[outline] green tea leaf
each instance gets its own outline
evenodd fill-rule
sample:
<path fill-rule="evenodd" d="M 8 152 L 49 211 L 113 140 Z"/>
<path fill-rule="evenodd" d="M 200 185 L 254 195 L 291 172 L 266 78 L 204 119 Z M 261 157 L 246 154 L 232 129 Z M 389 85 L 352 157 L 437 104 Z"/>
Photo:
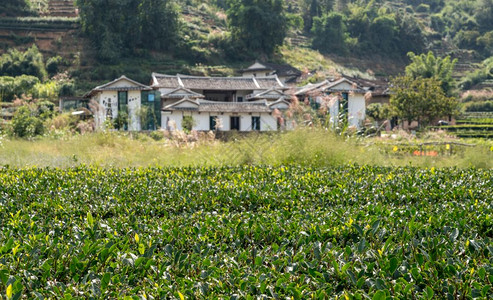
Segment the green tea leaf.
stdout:
<path fill-rule="evenodd" d="M 91 212 L 87 212 L 87 218 L 86 216 L 87 225 L 89 228 L 93 228 L 94 224 L 94 220 L 92 215 Z"/>
<path fill-rule="evenodd" d="M 386 298 L 386 293 L 382 290 L 380 290 L 376 292 L 372 298 L 372 300 L 385 300 Z"/>

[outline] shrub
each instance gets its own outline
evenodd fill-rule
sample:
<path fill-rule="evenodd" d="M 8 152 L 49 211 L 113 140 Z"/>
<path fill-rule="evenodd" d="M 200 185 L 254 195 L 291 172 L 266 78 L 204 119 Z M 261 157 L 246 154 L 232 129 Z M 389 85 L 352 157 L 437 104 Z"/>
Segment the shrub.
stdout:
<path fill-rule="evenodd" d="M 164 137 L 164 133 L 160 130 L 150 131 L 150 136 L 153 140 L 158 141 L 162 140 Z"/>
<path fill-rule="evenodd" d="M 28 138 L 43 134 L 45 130 L 42 119 L 37 116 L 37 112 L 31 109 L 27 106 L 21 106 L 16 112 L 13 117 L 11 125 L 11 135 L 17 137 Z"/>
<path fill-rule="evenodd" d="M 183 116 L 182 125 L 182 127 L 184 131 L 189 132 L 192 130 L 193 126 L 195 126 L 195 122 L 192 116 Z"/>
<path fill-rule="evenodd" d="M 416 7 L 416 12 L 423 13 L 428 13 L 430 10 L 430 5 L 422 3 L 420 4 Z"/>
<path fill-rule="evenodd" d="M 20 96 L 24 94 L 30 94 L 34 86 L 40 83 L 40 81 L 37 77 L 28 75 L 23 75 L 15 77 L 7 76 L 0 76 L 0 101 L 12 101 L 16 96 Z"/>
<path fill-rule="evenodd" d="M 11 49 L 0 57 L 0 75 L 5 76 L 13 76 L 30 75 L 38 77 L 40 80 L 44 80 L 47 78 L 47 74 L 43 59 L 43 55 L 39 51 L 36 45 L 34 45 L 25 52 L 21 52 L 15 49 Z"/>
<path fill-rule="evenodd" d="M 65 63 L 64 59 L 60 56 L 56 56 L 48 59 L 46 63 L 46 68 L 47 72 L 51 75 L 55 75 L 59 71 L 59 67 L 65 65 Z"/>
<path fill-rule="evenodd" d="M 463 109 L 466 112 L 493 112 L 493 101 L 482 101 L 480 102 L 471 102 L 464 104 Z"/>
<path fill-rule="evenodd" d="M 384 120 L 388 118 L 390 114 L 390 108 L 388 104 L 375 103 L 371 103 L 366 109 L 366 115 L 372 119 L 376 121 L 380 121 Z"/>

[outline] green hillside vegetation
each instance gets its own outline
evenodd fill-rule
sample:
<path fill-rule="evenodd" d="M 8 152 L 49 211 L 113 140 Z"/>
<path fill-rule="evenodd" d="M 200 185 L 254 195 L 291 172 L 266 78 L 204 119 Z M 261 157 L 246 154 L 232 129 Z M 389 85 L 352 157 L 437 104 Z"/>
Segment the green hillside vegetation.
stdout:
<path fill-rule="evenodd" d="M 324 55 L 343 65 L 353 59 L 380 57 L 386 58 L 386 65 L 399 64 L 402 68 L 407 60 L 406 54 L 411 51 L 418 54 L 431 50 L 440 55 L 449 54 L 475 62 L 492 56 L 493 32 L 492 0 L 465 1 L 430 1 L 402 0 L 398 1 L 300 0 L 295 1 L 257 0 L 162 1 L 152 0 L 107 1 L 77 0 L 82 35 L 88 40 L 82 52 L 82 64 L 88 66 L 104 64 L 111 66 L 108 72 L 95 72 L 87 79 L 94 81 L 113 79 L 113 73 L 133 73 L 133 65 L 150 62 L 161 71 L 175 71 L 180 69 L 200 73 L 200 66 L 221 65 L 230 66 L 218 73 L 228 74 L 238 66 L 244 66 L 255 59 L 290 62 L 279 48 L 283 44 L 296 49 L 309 48 L 320 51 Z M 0 15 L 9 16 L 37 15 L 45 8 L 47 0 L 9 0 L 0 6 Z M 167 65 L 166 62 L 178 60 L 179 67 Z M 366 72 L 368 64 L 362 64 L 359 69 Z M 397 70 L 389 69 L 390 74 L 395 74 Z M 74 78 L 82 75 L 75 71 Z M 374 67 L 385 69 L 385 65 Z"/>

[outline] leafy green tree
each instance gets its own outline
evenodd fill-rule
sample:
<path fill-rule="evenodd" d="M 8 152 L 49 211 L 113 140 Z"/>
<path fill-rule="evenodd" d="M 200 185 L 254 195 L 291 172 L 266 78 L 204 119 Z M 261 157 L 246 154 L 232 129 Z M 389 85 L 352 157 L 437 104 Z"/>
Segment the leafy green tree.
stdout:
<path fill-rule="evenodd" d="M 179 33 L 181 29 L 179 19 L 178 9 L 172 1 L 168 0 L 143 0 L 139 6 L 139 21 L 141 28 L 140 37 L 141 35 L 141 46 L 157 50 L 171 50 L 177 48 L 180 43 L 180 37 Z"/>
<path fill-rule="evenodd" d="M 43 55 L 39 51 L 36 45 L 32 45 L 29 49 L 24 52 L 22 52 L 16 49 L 11 49 L 0 57 L 0 76 L 13 76 L 30 75 L 38 77 L 41 80 L 45 80 L 47 77 L 47 72 L 45 68 Z"/>
<path fill-rule="evenodd" d="M 170 0 L 109 0 L 105 1 L 95 0 L 76 0 L 79 8 L 83 31 L 88 35 L 98 52 L 99 60 L 113 62 L 120 57 L 135 53 L 137 49 L 142 48 L 153 50 L 169 50 L 178 44 L 181 30 L 179 24 L 177 6 Z"/>
<path fill-rule="evenodd" d="M 323 52 L 332 53 L 343 54 L 347 52 L 346 40 L 348 36 L 345 23 L 345 18 L 343 14 L 336 12 L 330 12 L 330 13 L 321 17 L 315 17 L 312 30 L 313 37 L 313 47 Z"/>
<path fill-rule="evenodd" d="M 437 118 L 447 116 L 454 114 L 458 106 L 458 102 L 455 98 L 446 96 L 441 86 L 443 84 L 436 78 L 426 78 L 420 77 L 414 78 L 410 76 L 401 76 L 393 79 L 391 86 L 391 95 L 390 104 L 392 109 L 400 119 L 410 121 L 418 121 L 420 127 L 428 125 Z"/>
<path fill-rule="evenodd" d="M 481 32 L 485 32 L 492 31 L 493 29 L 493 0 L 480 0 L 475 13 L 475 17 L 481 31 Z"/>
<path fill-rule="evenodd" d="M 313 25 L 313 19 L 316 17 L 320 17 L 325 14 L 331 11 L 334 5 L 334 0 L 305 0 L 304 6 L 305 6 L 303 14 L 304 25 L 305 27 L 305 31 L 310 31 Z"/>
<path fill-rule="evenodd" d="M 370 118 L 376 121 L 382 121 L 390 117 L 391 113 L 389 104 L 374 103 L 367 105 L 366 111 L 366 115 Z"/>
<path fill-rule="evenodd" d="M 399 53 L 399 54 L 403 55 L 409 52 L 422 52 L 426 45 L 425 41 L 425 35 L 419 24 L 419 21 L 414 17 L 408 14 L 396 14 L 396 19 L 398 30 L 396 38 L 396 43 Z"/>
<path fill-rule="evenodd" d="M 454 67 L 458 59 L 451 60 L 450 56 L 445 57 L 443 58 L 437 57 L 430 51 L 426 54 L 417 55 L 411 52 L 407 54 L 411 62 L 405 69 L 407 77 L 408 76 L 415 79 L 420 77 L 425 78 L 433 78 L 441 82 L 441 86 L 446 95 L 451 95 L 455 84 L 452 75 Z"/>
<path fill-rule="evenodd" d="M 360 44 L 360 48 L 367 49 L 368 47 L 367 42 L 367 38 L 370 33 L 370 24 L 371 22 L 369 14 L 373 7 L 367 7 L 356 5 L 351 5 L 349 8 L 350 11 L 347 18 L 347 28 L 350 35 L 358 40 Z M 366 43 L 363 46 L 362 43 Z"/>
<path fill-rule="evenodd" d="M 425 38 L 419 21 L 404 11 L 397 11 L 387 7 L 383 2 L 372 0 L 365 3 L 358 2 L 350 4 L 348 7 L 346 21 L 347 29 L 350 39 L 357 41 L 350 43 L 351 51 L 365 55 L 370 51 L 375 52 L 383 56 L 399 57 L 404 54 L 410 51 L 421 52 L 425 45 Z"/>
<path fill-rule="evenodd" d="M 392 53 L 396 48 L 395 46 L 397 38 L 398 29 L 396 21 L 394 15 L 383 15 L 378 17 L 373 20 L 370 26 L 371 37 L 372 43 L 377 47 L 373 47 L 379 49 L 385 53 Z"/>
<path fill-rule="evenodd" d="M 13 16 L 24 15 L 28 13 L 31 9 L 30 6 L 30 1 L 26 0 L 3 0 L 1 1 L 0 2 L 0 15 L 5 16 Z"/>
<path fill-rule="evenodd" d="M 24 75 L 15 77 L 7 76 L 0 76 L 0 101 L 12 101 L 16 95 L 19 97 L 23 94 L 30 94 L 35 86 L 40 83 L 40 80 L 36 77 L 28 75 Z"/>
<path fill-rule="evenodd" d="M 484 55 L 489 56 L 493 55 L 493 30 L 488 32 L 487 32 L 483 35 L 477 38 L 476 41 L 479 47 L 481 47 L 481 51 L 482 51 Z"/>
<path fill-rule="evenodd" d="M 233 43 L 237 45 L 237 48 L 247 52 L 251 57 L 259 54 L 269 56 L 273 54 L 276 47 L 282 44 L 287 32 L 287 20 L 284 9 L 282 0 L 229 0 L 230 7 L 227 11 L 228 19 Z"/>
<path fill-rule="evenodd" d="M 43 134 L 45 130 L 42 119 L 38 115 L 37 109 L 32 109 L 27 106 L 20 106 L 14 114 L 11 124 L 11 135 L 17 137 L 24 138 L 28 138 Z"/>

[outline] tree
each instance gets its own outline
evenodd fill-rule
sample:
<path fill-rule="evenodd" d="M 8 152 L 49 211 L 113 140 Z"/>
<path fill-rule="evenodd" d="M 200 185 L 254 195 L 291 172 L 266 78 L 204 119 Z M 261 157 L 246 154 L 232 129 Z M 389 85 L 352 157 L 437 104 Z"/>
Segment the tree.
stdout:
<path fill-rule="evenodd" d="M 0 2 L 0 15 L 5 16 L 3 15 L 10 16 L 18 16 L 19 14 L 24 15 L 31 11 L 30 5 L 30 1 L 24 0 L 3 0 L 1 1 Z"/>
<path fill-rule="evenodd" d="M 367 116 L 375 121 L 382 121 L 388 119 L 391 115 L 390 107 L 389 104 L 373 103 L 367 106 L 366 110 L 366 114 Z"/>
<path fill-rule="evenodd" d="M 0 76 L 0 101 L 12 101 L 16 96 L 20 97 L 24 94 L 30 94 L 35 86 L 40 83 L 39 79 L 36 77 L 28 75 L 24 75 L 15 77 L 5 76 Z"/>
<path fill-rule="evenodd" d="M 426 78 L 433 78 L 441 82 L 441 86 L 446 95 L 451 95 L 455 84 L 452 75 L 454 67 L 458 59 L 451 60 L 450 56 L 444 57 L 446 58 L 435 57 L 431 51 L 426 54 L 417 55 L 411 52 L 408 53 L 408 56 L 412 62 L 405 68 L 406 75 L 415 79 L 419 77 Z"/>
<path fill-rule="evenodd" d="M 180 26 L 178 10 L 174 3 L 169 0 L 142 0 L 142 2 L 139 6 L 139 21 L 141 28 L 141 32 L 140 32 L 142 47 L 149 47 L 156 50 L 170 50 L 175 49 L 180 42 L 179 39 Z"/>
<path fill-rule="evenodd" d="M 332 10 L 334 4 L 334 0 L 305 0 L 304 3 L 305 8 L 304 9 L 303 16 L 305 31 L 310 31 L 313 25 L 313 18 L 322 16 L 322 15 L 327 13 Z"/>
<path fill-rule="evenodd" d="M 33 44 L 29 49 L 24 52 L 20 52 L 19 50 L 15 49 L 11 49 L 0 57 L 0 76 L 13 76 L 30 75 L 38 77 L 41 80 L 45 80 L 47 77 L 47 72 L 45 68 L 43 55 L 39 51 L 36 45 Z"/>
<path fill-rule="evenodd" d="M 24 138 L 34 137 L 34 136 L 43 134 L 45 129 L 43 124 L 43 120 L 37 116 L 37 110 L 33 110 L 26 106 L 21 106 L 15 113 L 12 119 L 11 126 L 11 134 L 14 136 Z"/>
<path fill-rule="evenodd" d="M 393 53 L 397 49 L 396 44 L 398 29 L 396 21 L 394 15 L 386 14 L 376 17 L 372 22 L 370 26 L 370 37 L 372 41 L 372 44 L 376 46 L 375 49 L 378 49 L 383 52 L 389 54 Z"/>
<path fill-rule="evenodd" d="M 229 0 L 230 7 L 227 11 L 229 27 L 231 31 L 232 40 L 241 51 L 248 51 L 250 56 L 261 55 L 271 56 L 276 48 L 283 43 L 287 30 L 287 19 L 285 14 L 282 0 Z"/>
<path fill-rule="evenodd" d="M 459 102 L 455 98 L 446 96 L 441 86 L 442 84 L 437 78 L 426 78 L 420 77 L 414 78 L 410 76 L 401 76 L 393 79 L 391 85 L 391 94 L 390 105 L 394 112 L 402 119 L 409 121 L 418 121 L 419 126 L 431 124 L 434 119 L 445 116 L 449 116 L 455 113 Z"/>
<path fill-rule="evenodd" d="M 312 32 L 314 36 L 313 43 L 314 48 L 323 51 L 321 52 L 343 54 L 347 52 L 346 39 L 349 37 L 346 31 L 345 18 L 341 13 L 335 12 L 330 12 L 330 13 L 321 17 L 314 17 Z"/>
<path fill-rule="evenodd" d="M 142 48 L 153 50 L 168 50 L 173 48 L 178 42 L 180 31 L 177 8 L 171 0 L 77 0 L 83 30 L 89 37 L 98 51 L 98 56 L 100 60 L 112 62 L 116 61 L 119 57 L 135 53 L 135 49 Z"/>
<path fill-rule="evenodd" d="M 481 0 L 478 5 L 476 11 L 475 17 L 479 26 L 481 31 L 484 32 L 492 31 L 493 29 L 493 0 Z"/>

